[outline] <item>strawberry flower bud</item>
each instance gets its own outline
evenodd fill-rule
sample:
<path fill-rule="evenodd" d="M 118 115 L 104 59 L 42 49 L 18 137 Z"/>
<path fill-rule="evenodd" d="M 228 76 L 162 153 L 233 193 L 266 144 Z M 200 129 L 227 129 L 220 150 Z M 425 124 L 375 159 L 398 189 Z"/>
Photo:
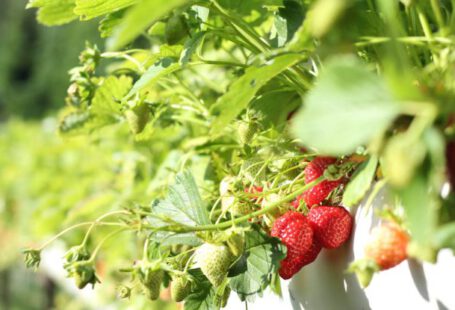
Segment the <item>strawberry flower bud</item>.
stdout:
<path fill-rule="evenodd" d="M 27 268 L 34 268 L 34 269 L 38 268 L 41 261 L 41 250 L 29 249 L 27 249 L 23 251 L 24 255 L 25 255 L 24 260 Z"/>

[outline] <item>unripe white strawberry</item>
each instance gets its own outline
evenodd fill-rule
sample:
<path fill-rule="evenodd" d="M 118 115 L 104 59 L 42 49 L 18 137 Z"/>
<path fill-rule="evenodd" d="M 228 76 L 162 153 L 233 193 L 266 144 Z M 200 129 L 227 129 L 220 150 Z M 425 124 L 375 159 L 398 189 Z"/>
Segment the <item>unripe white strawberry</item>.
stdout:
<path fill-rule="evenodd" d="M 230 266 L 234 258 L 231 252 L 227 246 L 223 245 L 218 245 L 207 243 L 205 243 L 197 249 L 195 255 L 196 261 L 198 265 L 203 273 L 208 279 L 215 288 L 222 284 L 226 276 Z"/>

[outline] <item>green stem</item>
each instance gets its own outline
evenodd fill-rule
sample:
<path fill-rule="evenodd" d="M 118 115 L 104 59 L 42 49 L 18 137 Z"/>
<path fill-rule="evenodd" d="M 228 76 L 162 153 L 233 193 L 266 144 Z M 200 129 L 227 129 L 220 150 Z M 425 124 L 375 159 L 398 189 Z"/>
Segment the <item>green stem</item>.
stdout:
<path fill-rule="evenodd" d="M 265 54 L 270 52 L 270 45 L 266 42 L 247 24 L 244 21 L 229 14 L 218 4 L 216 0 L 212 0 L 212 3 L 217 12 L 222 16 L 228 24 L 232 26 L 242 40 L 246 45 L 246 47 L 252 51 L 257 54 Z M 289 81 L 288 83 L 295 87 L 300 93 L 304 93 L 311 85 L 311 84 L 306 77 L 302 72 L 295 68 L 289 68 L 282 73 Z"/>
<path fill-rule="evenodd" d="M 444 30 L 445 26 L 443 17 L 442 12 L 440 6 L 439 0 L 431 0 L 431 3 L 432 9 L 435 15 L 436 19 L 438 25 L 440 30 Z"/>
<path fill-rule="evenodd" d="M 72 226 L 67 228 L 56 235 L 54 236 L 39 247 L 38 250 L 42 250 L 50 244 L 65 234 L 69 232 L 74 229 L 85 226 L 92 225 L 93 225 L 93 222 L 84 222 Z M 97 224 L 104 226 L 124 226 L 124 224 L 112 222 L 100 222 Z"/>
<path fill-rule="evenodd" d="M 95 260 L 97 254 L 101 248 L 101 247 L 106 241 L 114 236 L 119 233 L 131 229 L 127 227 L 124 227 L 112 232 L 102 239 L 92 253 L 91 257 L 90 258 L 87 262 L 93 263 Z"/>
<path fill-rule="evenodd" d="M 233 225 L 248 221 L 250 219 L 263 215 L 272 211 L 280 206 L 285 203 L 292 201 L 294 198 L 323 181 L 326 179 L 322 176 L 317 179 L 305 185 L 301 188 L 287 195 L 279 200 L 272 203 L 267 207 L 244 216 L 236 218 L 232 220 L 227 221 L 217 224 L 213 224 L 197 226 L 193 227 L 176 225 L 172 226 L 155 227 L 148 225 L 143 225 L 142 227 L 157 231 L 170 231 L 178 233 L 205 231 L 221 230 L 230 228 Z"/>
<path fill-rule="evenodd" d="M 123 52 L 104 52 L 106 53 L 102 53 L 101 56 L 103 58 L 122 58 L 129 61 L 135 65 L 138 69 L 140 73 L 144 73 L 146 71 L 144 67 L 138 60 L 131 56 L 126 54 Z"/>
<path fill-rule="evenodd" d="M 119 211 L 115 211 L 109 212 L 101 216 L 94 221 L 87 231 L 83 240 L 81 244 L 83 247 L 88 242 L 88 238 L 91 232 L 97 224 L 99 224 L 101 220 L 112 215 L 123 214 L 129 214 L 127 211 L 123 210 Z"/>
<path fill-rule="evenodd" d="M 248 67 L 246 64 L 230 62 L 231 61 L 225 61 L 209 60 L 202 58 L 200 58 L 200 60 L 207 64 L 214 65 L 229 66 L 246 68 Z"/>
<path fill-rule="evenodd" d="M 403 43 L 413 45 L 423 46 L 427 43 L 435 43 L 447 45 L 454 45 L 455 42 L 449 38 L 443 37 L 434 37 L 428 38 L 430 37 L 416 36 L 411 36 L 407 37 L 400 37 L 396 38 L 397 41 Z M 361 41 L 354 44 L 359 47 L 364 46 L 379 44 L 390 42 L 393 39 L 389 37 L 361 37 Z"/>
<path fill-rule="evenodd" d="M 143 252 L 143 259 L 141 260 L 145 261 L 148 261 L 148 248 L 150 241 L 151 240 L 147 237 L 144 243 Z"/>
<path fill-rule="evenodd" d="M 426 37 L 430 40 L 433 38 L 433 34 L 432 33 L 431 28 L 427 19 L 425 15 L 420 8 L 417 8 L 417 12 L 420 24 L 421 24 L 422 29 L 425 36 Z"/>
<path fill-rule="evenodd" d="M 85 223 L 80 223 L 67 228 L 56 235 L 54 236 L 43 244 L 41 246 L 38 250 L 42 250 L 43 249 L 56 240 L 63 235 L 72 230 L 77 228 L 93 224 L 93 222 L 83 222 Z"/>

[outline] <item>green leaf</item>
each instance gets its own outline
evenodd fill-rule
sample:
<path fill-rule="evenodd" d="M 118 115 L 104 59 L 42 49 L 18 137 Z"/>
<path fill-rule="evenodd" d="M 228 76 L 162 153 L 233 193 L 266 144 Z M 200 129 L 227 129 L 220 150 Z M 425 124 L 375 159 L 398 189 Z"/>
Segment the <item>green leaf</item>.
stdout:
<path fill-rule="evenodd" d="M 369 142 L 370 140 L 384 132 L 399 112 L 399 106 L 392 97 L 383 80 L 369 70 L 355 59 L 348 57 L 331 60 L 315 85 L 305 99 L 305 107 L 298 112 L 292 123 L 292 132 L 306 145 L 316 148 L 319 152 L 329 155 L 341 155 L 351 153 L 359 146 Z"/>
<path fill-rule="evenodd" d="M 101 84 L 97 89 L 88 110 L 79 110 L 71 111 L 64 116 L 60 123 L 59 129 L 61 133 L 74 135 L 88 133 L 94 130 L 116 122 L 118 121 L 118 116 L 121 112 L 121 105 L 120 103 L 122 99 L 131 87 L 132 81 L 131 77 L 123 76 L 118 77 L 114 76 L 109 76 L 103 80 Z"/>
<path fill-rule="evenodd" d="M 293 91 L 273 91 L 271 92 L 263 93 L 252 102 L 250 106 L 251 110 L 257 111 L 264 117 L 262 121 L 264 126 L 268 127 L 281 125 L 286 123 L 288 115 L 299 108 L 301 104 L 301 100 L 300 96 Z M 279 104 L 286 101 L 286 105 Z"/>
<path fill-rule="evenodd" d="M 455 250 L 455 223 L 450 223 L 442 226 L 437 229 L 434 234 L 433 239 L 433 243 L 438 249 L 441 248 L 450 248 Z"/>
<path fill-rule="evenodd" d="M 398 191 L 406 216 L 406 222 L 412 237 L 413 246 L 410 248 L 409 255 L 415 257 L 425 260 L 431 260 L 433 248 L 432 239 L 437 223 L 437 216 L 439 207 L 438 194 L 434 191 L 429 190 L 430 187 L 424 171 L 419 170 L 408 185 L 404 188 Z"/>
<path fill-rule="evenodd" d="M 131 87 L 132 81 L 131 77 L 123 76 L 118 77 L 114 76 L 108 76 L 103 82 L 101 86 L 97 89 L 91 104 L 90 110 L 95 114 L 119 114 L 121 105 L 120 104 L 121 99 L 122 99 Z"/>
<path fill-rule="evenodd" d="M 221 6 L 225 8 L 230 10 L 234 10 L 240 14 L 249 15 L 251 11 L 255 10 L 256 11 L 260 11 L 260 9 L 266 6 L 279 7 L 283 6 L 283 0 L 247 0 L 249 1 L 241 0 L 221 0 L 217 2 L 219 2 Z"/>
<path fill-rule="evenodd" d="M 184 172 L 177 174 L 175 184 L 170 186 L 167 198 L 163 200 L 155 200 L 152 204 L 152 209 L 153 213 L 150 217 L 149 220 L 152 225 L 160 226 L 167 225 L 170 223 L 178 223 L 184 225 L 192 226 L 210 224 L 208 212 L 205 204 L 201 198 L 195 181 L 192 175 L 189 171 L 184 171 Z"/>
<path fill-rule="evenodd" d="M 113 29 L 118 25 L 119 25 L 124 15 L 124 10 L 122 10 L 106 15 L 100 22 L 98 29 L 102 38 L 106 38 L 112 35 Z"/>
<path fill-rule="evenodd" d="M 199 269 L 189 270 L 190 275 L 195 279 L 193 287 L 191 292 L 185 300 L 184 306 L 185 310 L 218 310 L 214 303 L 215 291 L 213 287 L 207 279 L 202 273 Z"/>
<path fill-rule="evenodd" d="M 230 278 L 230 286 L 233 291 L 237 292 L 242 300 L 247 298 L 252 299 L 256 294 L 261 292 L 269 285 L 272 278 L 272 273 L 276 271 L 279 267 L 279 263 L 285 256 L 284 246 L 279 243 L 277 239 L 271 237 L 256 229 L 245 234 L 245 252 L 236 265 L 234 265 L 229 273 L 240 273 Z"/>
<path fill-rule="evenodd" d="M 76 6 L 74 10 L 74 13 L 80 16 L 81 20 L 87 20 L 103 15 L 114 12 L 132 5 L 138 2 L 140 0 L 76 0 Z"/>
<path fill-rule="evenodd" d="M 422 137 L 428 151 L 429 158 L 431 161 L 431 169 L 429 175 L 429 180 L 431 184 L 434 188 L 442 188 L 442 187 L 446 181 L 446 171 L 447 167 L 446 158 L 445 151 L 446 153 L 446 143 L 442 132 L 434 127 L 431 127 L 426 129 Z"/>
<path fill-rule="evenodd" d="M 278 46 L 283 46 L 287 42 L 292 39 L 295 33 L 298 29 L 302 23 L 304 18 L 304 14 L 302 6 L 296 1 L 284 1 L 284 7 L 279 9 L 278 13 L 275 17 L 274 23 L 277 33 Z"/>
<path fill-rule="evenodd" d="M 188 0 L 143 0 L 133 7 L 127 12 L 125 17 L 121 24 L 116 28 L 113 35 L 107 44 L 109 50 L 115 50 L 120 48 L 134 40 L 140 33 L 160 18 L 168 13 L 172 10 L 190 1 Z"/>
<path fill-rule="evenodd" d="M 351 180 L 348 184 L 344 192 L 343 197 L 343 205 L 351 207 L 358 203 L 364 196 L 370 187 L 375 175 L 376 169 L 378 162 L 378 156 L 372 155 L 369 160 L 361 165 L 353 176 Z"/>
<path fill-rule="evenodd" d="M 245 74 L 232 83 L 227 93 L 220 97 L 212 107 L 211 111 L 216 117 L 212 125 L 212 134 L 218 134 L 225 128 L 227 124 L 235 118 L 242 110 L 246 108 L 251 101 L 262 86 L 286 69 L 297 63 L 303 59 L 303 55 L 297 54 L 288 54 L 279 56 L 263 65 L 255 67 L 250 67 L 246 70 Z"/>
<path fill-rule="evenodd" d="M 59 125 L 59 129 L 60 133 L 66 133 L 79 130 L 83 128 L 86 124 L 92 120 L 92 115 L 87 111 L 73 111 L 69 113 L 68 113 L 61 118 Z"/>
<path fill-rule="evenodd" d="M 37 15 L 38 21 L 43 24 L 49 26 L 61 25 L 72 21 L 78 17 L 74 14 L 75 0 L 37 0 L 35 1 L 31 1 L 27 4 L 27 8 L 39 8 Z"/>
<path fill-rule="evenodd" d="M 181 55 L 180 59 L 180 63 L 183 65 L 187 64 L 191 59 L 191 58 L 203 41 L 203 40 L 205 36 L 206 32 L 200 32 L 196 34 L 193 37 L 185 43 L 184 49 Z"/>
<path fill-rule="evenodd" d="M 85 134 L 89 133 L 98 128 L 100 128 L 116 122 L 115 118 L 110 114 L 98 114 L 98 115 L 91 113 L 88 111 L 75 110 L 70 112 L 63 116 L 60 121 L 59 128 L 59 133 L 67 135 L 78 135 Z"/>
<path fill-rule="evenodd" d="M 180 69 L 180 64 L 174 59 L 170 57 L 165 57 L 156 62 L 155 64 L 148 68 L 148 69 L 133 86 L 127 95 L 127 98 L 129 98 L 161 77 L 167 75 Z"/>
<path fill-rule="evenodd" d="M 351 0 L 318 0 L 314 5 L 311 14 L 311 30 L 315 37 L 321 37 L 328 33 L 330 29 L 334 26 L 336 22 L 342 15 L 349 6 L 351 4 Z"/>
<path fill-rule="evenodd" d="M 398 133 L 390 138 L 383 153 L 382 169 L 385 177 L 387 178 L 389 184 L 395 187 L 404 187 L 411 181 L 415 172 L 419 167 L 425 158 L 427 150 L 425 144 L 412 132 L 408 131 L 406 132 Z"/>

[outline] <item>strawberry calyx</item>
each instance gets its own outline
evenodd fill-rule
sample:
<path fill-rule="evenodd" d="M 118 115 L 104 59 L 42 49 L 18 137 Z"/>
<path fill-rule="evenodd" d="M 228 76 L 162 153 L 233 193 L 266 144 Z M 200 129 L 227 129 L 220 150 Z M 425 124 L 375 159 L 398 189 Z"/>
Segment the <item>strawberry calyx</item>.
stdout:
<path fill-rule="evenodd" d="M 347 272 L 351 273 L 355 273 L 360 284 L 362 288 L 366 288 L 370 284 L 373 277 L 375 273 L 380 271 L 380 267 L 374 260 L 365 258 L 361 259 L 355 261 L 348 266 Z"/>

